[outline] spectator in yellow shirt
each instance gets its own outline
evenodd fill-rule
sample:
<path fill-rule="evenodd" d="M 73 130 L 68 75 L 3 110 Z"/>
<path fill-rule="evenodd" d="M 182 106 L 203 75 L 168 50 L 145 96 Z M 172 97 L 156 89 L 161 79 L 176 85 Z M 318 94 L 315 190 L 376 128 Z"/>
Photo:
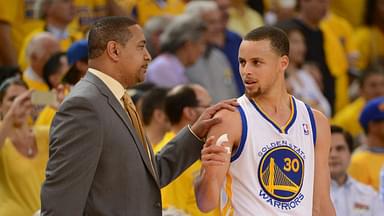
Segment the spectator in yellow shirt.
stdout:
<path fill-rule="evenodd" d="M 353 39 L 356 44 L 357 48 L 359 52 L 359 56 L 357 64 L 358 68 L 362 70 L 364 69 L 369 65 L 376 64 L 384 66 L 384 0 L 367 0 L 366 5 L 365 22 L 365 26 L 360 28 L 355 31 Z"/>
<path fill-rule="evenodd" d="M 0 66 L 17 66 L 17 58 L 23 42 L 25 37 L 31 32 L 35 29 L 43 25 L 42 21 L 35 19 L 33 7 L 35 0 L 2 0 L 0 3 L 0 39 L 1 43 L 0 50 Z"/>
<path fill-rule="evenodd" d="M 24 81 L 25 81 L 30 89 L 38 90 L 43 91 L 49 91 L 48 85 L 44 82 L 43 77 L 43 68 L 46 63 L 51 56 L 55 53 L 60 51 L 59 43 L 57 39 L 51 34 L 46 32 L 42 32 L 37 34 L 33 36 L 27 48 L 27 55 L 29 62 L 29 67 L 24 71 L 23 76 Z"/>
<path fill-rule="evenodd" d="M 355 153 L 352 157 L 351 163 L 348 171 L 351 176 L 357 180 L 363 183 L 372 186 L 378 192 L 380 181 L 380 171 L 384 164 L 384 97 L 379 97 L 368 102 L 365 106 L 360 116 L 359 121 L 367 137 L 367 149 L 364 149 Z"/>
<path fill-rule="evenodd" d="M 147 136 L 154 149 L 157 145 L 162 139 L 167 131 L 168 132 L 170 128 L 170 124 L 167 116 L 164 109 L 165 98 L 168 91 L 168 88 L 155 87 L 145 92 L 141 99 L 141 106 L 140 104 L 143 125 L 144 125 Z"/>
<path fill-rule="evenodd" d="M 171 131 L 166 133 L 163 139 L 154 149 L 155 153 L 159 151 L 163 148 L 168 148 L 165 144 L 175 136 L 177 132 L 187 125 L 194 123 L 205 109 L 210 106 L 211 100 L 212 100 L 207 91 L 200 85 L 192 84 L 194 85 L 180 85 L 172 88 L 166 97 L 165 102 L 165 111 L 171 124 Z M 195 177 L 199 174 L 201 166 L 201 161 L 197 161 L 193 164 L 171 183 L 165 187 L 161 189 L 163 208 L 174 207 L 182 210 L 188 214 L 195 216 L 206 215 L 218 215 L 218 211 L 212 211 L 211 213 L 205 214 L 200 211 L 197 206 L 194 191 L 194 186 Z"/>
<path fill-rule="evenodd" d="M 0 215 L 4 216 L 31 215 L 40 208 L 40 189 L 45 177 L 45 169 L 48 158 L 48 137 L 49 127 L 32 127 L 28 122 L 31 111 L 31 92 L 27 90 L 26 84 L 18 78 L 11 78 L 2 83 L 0 90 L 0 105 L 3 118 L 1 123 L 0 132 Z"/>
<path fill-rule="evenodd" d="M 43 32 L 48 32 L 52 34 L 60 43 L 61 51 L 65 52 L 70 46 L 74 42 L 83 38 L 83 34 L 78 31 L 74 31 L 69 28 L 69 24 L 71 23 L 74 18 L 75 14 L 75 8 L 72 0 L 37 0 L 35 4 L 36 15 L 39 19 L 43 20 L 44 24 L 41 28 L 37 28 L 26 37 L 23 43 L 23 46 L 20 52 L 19 59 L 19 65 L 23 71 L 27 66 L 26 55 L 26 49 L 32 37 L 38 33 Z"/>
<path fill-rule="evenodd" d="M 341 127 L 352 135 L 356 140 L 356 137 L 359 141 L 363 134 L 363 130 L 360 125 L 358 118 L 366 102 L 372 99 L 379 97 L 384 96 L 384 73 L 383 69 L 377 67 L 368 69 L 363 73 L 359 79 L 360 97 L 337 113 L 332 120 L 332 124 L 334 124 Z"/>

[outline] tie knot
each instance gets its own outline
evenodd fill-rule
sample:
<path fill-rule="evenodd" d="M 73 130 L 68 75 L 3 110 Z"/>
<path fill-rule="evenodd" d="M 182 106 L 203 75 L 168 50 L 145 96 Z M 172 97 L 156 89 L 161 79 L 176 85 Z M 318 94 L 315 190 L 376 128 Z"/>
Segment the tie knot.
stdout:
<path fill-rule="evenodd" d="M 122 98 L 123 101 L 125 106 L 127 107 L 125 108 L 133 108 L 135 111 L 135 106 L 130 95 L 126 92 L 125 92 Z"/>

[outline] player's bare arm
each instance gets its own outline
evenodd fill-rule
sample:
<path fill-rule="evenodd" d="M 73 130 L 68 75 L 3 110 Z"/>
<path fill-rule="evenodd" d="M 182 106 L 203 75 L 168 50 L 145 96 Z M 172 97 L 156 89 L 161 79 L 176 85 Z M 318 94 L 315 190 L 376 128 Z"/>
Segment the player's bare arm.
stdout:
<path fill-rule="evenodd" d="M 313 110 L 317 128 L 318 129 L 315 150 L 315 171 L 313 209 L 313 216 L 322 215 L 327 215 L 331 216 L 336 215 L 335 210 L 331 201 L 330 196 L 330 172 L 328 162 L 330 147 L 331 139 L 331 135 L 329 122 L 327 118 L 320 112 L 316 110 Z"/>
<path fill-rule="evenodd" d="M 242 127 L 241 124 L 241 120 L 239 112 L 233 112 L 226 110 L 222 110 L 217 113 L 216 116 L 221 118 L 222 122 L 212 127 L 208 134 L 209 139 L 207 141 L 202 151 L 202 170 L 200 176 L 195 185 L 195 189 L 197 204 L 201 211 L 207 212 L 217 207 L 219 203 L 219 197 L 221 188 L 225 179 L 225 177 L 229 168 L 231 155 L 235 152 L 240 140 Z M 224 141 L 220 145 L 220 141 Z"/>

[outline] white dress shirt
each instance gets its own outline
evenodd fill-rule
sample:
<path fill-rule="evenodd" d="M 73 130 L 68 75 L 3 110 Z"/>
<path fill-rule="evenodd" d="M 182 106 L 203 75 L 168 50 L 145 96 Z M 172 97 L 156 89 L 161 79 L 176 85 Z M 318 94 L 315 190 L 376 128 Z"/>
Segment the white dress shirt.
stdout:
<path fill-rule="evenodd" d="M 380 216 L 384 215 L 384 203 L 379 199 L 379 195 L 374 189 L 367 185 L 363 184 L 348 176 L 346 182 L 341 186 L 336 183 L 336 181 L 332 180 L 331 187 L 331 198 L 335 208 L 337 216 Z"/>

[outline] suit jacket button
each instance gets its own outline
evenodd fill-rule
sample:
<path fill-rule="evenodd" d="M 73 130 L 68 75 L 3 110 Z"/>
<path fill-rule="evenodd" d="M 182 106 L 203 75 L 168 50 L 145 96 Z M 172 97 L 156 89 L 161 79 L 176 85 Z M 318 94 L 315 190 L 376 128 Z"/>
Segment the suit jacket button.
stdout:
<path fill-rule="evenodd" d="M 162 207 L 160 202 L 156 202 L 154 205 L 155 207 L 160 208 Z"/>

